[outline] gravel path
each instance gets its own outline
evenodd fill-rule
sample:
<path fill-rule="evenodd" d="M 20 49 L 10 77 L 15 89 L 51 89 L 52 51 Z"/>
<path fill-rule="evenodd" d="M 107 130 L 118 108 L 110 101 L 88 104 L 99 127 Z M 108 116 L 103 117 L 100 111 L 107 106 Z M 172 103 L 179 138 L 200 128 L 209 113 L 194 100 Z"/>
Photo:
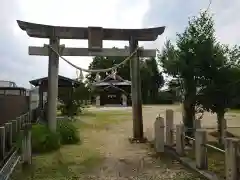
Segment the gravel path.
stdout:
<path fill-rule="evenodd" d="M 179 164 L 170 160 L 166 161 L 162 161 L 153 157 L 153 152 L 144 144 L 129 144 L 128 137 L 132 135 L 132 120 L 115 125 L 114 125 L 106 130 L 100 131 L 95 134 L 99 139 L 99 149 L 101 153 L 105 156 L 105 160 L 101 166 L 97 168 L 89 174 L 83 179 L 102 180 L 125 180 L 129 179 L 150 180 L 158 180 L 163 179 L 168 180 L 181 179 L 196 178 L 185 169 Z M 167 106 L 153 106 L 149 107 L 143 107 L 144 126 L 146 130 L 147 129 L 152 126 L 157 113 L 164 113 L 165 109 L 170 108 Z M 117 110 L 131 111 L 131 108 L 112 108 L 107 108 L 96 109 L 92 108 L 91 110 Z M 179 107 L 173 107 L 177 110 Z"/>

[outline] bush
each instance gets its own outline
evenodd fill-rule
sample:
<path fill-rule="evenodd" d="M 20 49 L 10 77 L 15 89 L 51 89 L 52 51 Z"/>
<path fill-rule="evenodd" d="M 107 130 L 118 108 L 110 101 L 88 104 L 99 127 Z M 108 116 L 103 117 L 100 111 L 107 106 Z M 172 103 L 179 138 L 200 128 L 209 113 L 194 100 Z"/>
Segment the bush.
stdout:
<path fill-rule="evenodd" d="M 49 152 L 55 150 L 59 149 L 60 147 L 60 134 L 58 133 L 54 133 L 49 130 L 48 127 L 42 124 L 32 125 L 32 151 L 35 153 Z"/>
<path fill-rule="evenodd" d="M 32 128 L 32 149 L 33 153 L 39 153 L 50 152 L 59 149 L 61 144 L 63 145 L 66 144 L 75 144 L 79 142 L 80 140 L 79 134 L 76 127 L 70 122 L 69 121 L 61 120 L 63 121 L 58 121 L 57 128 L 57 133 L 54 133 L 50 131 L 46 125 L 42 124 L 33 125 Z"/>
<path fill-rule="evenodd" d="M 75 103 L 73 101 L 72 103 L 66 104 L 62 104 L 59 108 L 61 112 L 61 115 L 65 116 L 65 115 L 69 117 L 73 117 L 77 115 L 82 112 L 83 106 Z"/>
<path fill-rule="evenodd" d="M 60 120 L 59 122 L 58 120 L 57 131 L 58 132 L 60 136 L 60 140 L 61 144 L 75 144 L 79 142 L 80 140 L 79 134 L 77 128 L 70 122 L 66 120 Z"/>

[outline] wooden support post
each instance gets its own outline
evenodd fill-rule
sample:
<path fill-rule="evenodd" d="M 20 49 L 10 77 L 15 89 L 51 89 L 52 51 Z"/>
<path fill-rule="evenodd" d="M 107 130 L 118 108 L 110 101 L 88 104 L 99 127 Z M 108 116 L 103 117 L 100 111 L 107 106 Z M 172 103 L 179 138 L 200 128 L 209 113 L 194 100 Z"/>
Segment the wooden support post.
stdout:
<path fill-rule="evenodd" d="M 167 109 L 166 112 L 166 143 L 168 146 L 172 146 L 174 142 L 173 134 L 174 118 L 174 114 L 173 110 L 169 109 Z"/>
<path fill-rule="evenodd" d="M 58 93 L 58 80 L 59 62 L 59 57 L 55 52 L 51 51 L 49 51 L 49 55 L 48 74 L 48 94 L 47 98 L 48 104 L 47 114 L 47 118 L 49 129 L 53 132 L 57 131 L 56 130 L 57 119 L 56 118 L 57 101 Z M 50 39 L 50 43 L 49 44 L 57 51 L 59 51 L 60 41 L 61 40 L 56 37 L 52 36 Z"/>
<path fill-rule="evenodd" d="M 32 120 L 33 116 L 33 112 L 32 109 L 33 111 L 32 102 L 32 91 L 29 91 L 29 106 L 28 119 L 28 123 L 31 124 L 33 119 Z"/>
<path fill-rule="evenodd" d="M 4 158 L 6 150 L 5 149 L 5 140 L 6 142 L 5 133 L 5 127 L 1 126 L 0 129 L 0 159 L 2 160 Z"/>
<path fill-rule="evenodd" d="M 133 126 L 133 139 L 141 141 L 144 139 L 143 128 L 142 106 L 141 89 L 140 67 L 140 62 L 139 58 L 138 53 L 135 53 L 130 61 L 130 65 L 131 71 L 130 69 L 131 79 L 131 83 L 132 105 Z M 130 53 L 133 53 L 138 47 L 138 41 L 133 37 L 132 36 L 129 43 L 130 49 Z"/>
<path fill-rule="evenodd" d="M 207 169 L 208 167 L 207 153 L 207 149 L 205 145 L 207 142 L 207 132 L 205 130 L 201 129 L 197 129 L 195 133 L 195 153 L 196 163 L 196 167 L 200 169 Z"/>
<path fill-rule="evenodd" d="M 22 116 L 21 116 L 17 118 L 17 123 L 18 121 L 17 125 L 18 123 L 18 132 L 20 132 L 22 125 Z"/>
<path fill-rule="evenodd" d="M 5 123 L 5 127 L 6 139 L 6 146 L 8 151 L 11 149 L 12 145 L 12 123 L 8 122 L 10 123 Z"/>
<path fill-rule="evenodd" d="M 17 120 L 12 120 L 12 132 L 13 142 L 16 142 L 17 138 Z"/>
<path fill-rule="evenodd" d="M 185 146 L 185 139 L 184 126 L 183 124 L 179 124 L 177 125 L 176 126 L 176 152 L 181 156 L 182 156 L 186 153 L 184 152 Z"/>
<path fill-rule="evenodd" d="M 159 114 L 156 118 L 154 125 L 154 133 L 155 149 L 157 153 L 161 153 L 164 152 L 165 139 L 164 132 L 165 134 L 164 130 L 165 126 L 164 125 L 164 118 L 160 117 L 160 116 Z"/>
<path fill-rule="evenodd" d="M 22 117 L 21 124 L 22 122 L 21 128 L 25 128 L 24 127 L 26 123 L 26 114 L 22 115 Z"/>
<path fill-rule="evenodd" d="M 42 110 L 44 105 L 43 94 L 43 85 L 40 81 L 39 88 L 39 101 L 38 105 L 40 109 L 41 110 Z"/>
<path fill-rule="evenodd" d="M 239 158 L 238 153 L 239 149 L 240 141 L 238 138 L 226 138 L 225 141 L 225 166 L 226 180 L 238 180 L 239 176 L 238 167 L 238 160 Z"/>
<path fill-rule="evenodd" d="M 31 164 L 32 160 L 32 154 L 31 137 L 31 124 L 25 124 L 24 126 L 24 130 L 22 130 L 23 135 L 22 144 L 22 157 L 23 163 L 24 165 L 28 165 Z"/>
<path fill-rule="evenodd" d="M 26 114 L 28 113 L 24 114 L 23 119 L 23 123 L 24 125 L 28 123 L 27 122 L 28 114 Z"/>
<path fill-rule="evenodd" d="M 32 149 L 31 136 L 32 138 L 31 134 L 31 130 L 29 128 L 27 135 L 27 160 L 28 164 L 31 164 L 32 162 Z"/>
<path fill-rule="evenodd" d="M 225 140 L 226 136 L 227 138 L 226 132 L 227 134 L 227 123 L 225 118 L 224 118 L 219 122 L 222 124 L 221 127 L 222 128 L 221 131 L 222 132 L 221 137 L 221 143 L 224 144 Z"/>
<path fill-rule="evenodd" d="M 22 154 L 22 161 L 25 162 L 26 160 L 26 141 L 27 143 L 26 139 L 26 135 L 24 130 L 21 130 L 22 136 L 23 134 L 22 139 L 22 146 L 21 150 Z"/>
<path fill-rule="evenodd" d="M 20 121 L 19 123 L 19 118 L 16 118 L 16 132 L 19 133 L 20 131 L 19 127 Z"/>

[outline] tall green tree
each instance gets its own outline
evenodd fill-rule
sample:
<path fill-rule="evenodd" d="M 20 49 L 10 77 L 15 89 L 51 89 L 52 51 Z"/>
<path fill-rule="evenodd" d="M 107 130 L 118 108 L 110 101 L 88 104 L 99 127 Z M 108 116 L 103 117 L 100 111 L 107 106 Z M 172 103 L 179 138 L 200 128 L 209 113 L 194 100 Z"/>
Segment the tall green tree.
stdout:
<path fill-rule="evenodd" d="M 219 67 L 214 67 L 210 78 L 209 76 L 206 82 L 205 80 L 205 84 L 200 91 L 197 98 L 197 102 L 202 105 L 205 110 L 210 111 L 217 114 L 217 119 L 219 139 L 219 143 L 223 143 L 224 132 L 223 131 L 226 125 L 224 119 L 225 114 L 228 108 L 234 107 L 238 103 L 240 95 L 239 96 L 240 84 L 240 68 L 236 65 L 239 61 L 239 57 L 235 56 L 238 50 L 240 52 L 237 48 L 230 49 L 223 46 L 218 45 L 215 49 L 215 57 L 217 58 Z"/>
<path fill-rule="evenodd" d="M 143 102 L 145 103 L 154 104 L 158 102 L 158 94 L 159 90 L 164 84 L 164 79 L 162 73 L 160 73 L 158 67 L 157 63 L 156 58 L 150 58 L 142 60 L 141 75 L 142 83 L 141 81 L 142 90 L 142 94 Z"/>
<path fill-rule="evenodd" d="M 195 119 L 195 114 L 196 96 L 197 88 L 200 87 L 205 80 L 206 77 L 211 76 L 211 67 L 216 64 L 214 56 L 214 48 L 216 41 L 214 34 L 214 25 L 212 17 L 207 14 L 209 13 L 205 12 L 200 14 L 198 17 L 194 17 L 189 20 L 188 25 L 184 32 L 180 34 L 177 34 L 176 45 L 174 45 L 168 40 L 165 46 L 162 51 L 159 55 L 159 60 L 165 72 L 169 75 L 177 79 L 181 82 L 181 86 L 184 94 L 183 105 L 184 112 L 183 113 L 183 121 L 188 130 L 193 128 L 193 123 Z M 192 134 L 190 130 L 186 134 L 192 136 Z"/>

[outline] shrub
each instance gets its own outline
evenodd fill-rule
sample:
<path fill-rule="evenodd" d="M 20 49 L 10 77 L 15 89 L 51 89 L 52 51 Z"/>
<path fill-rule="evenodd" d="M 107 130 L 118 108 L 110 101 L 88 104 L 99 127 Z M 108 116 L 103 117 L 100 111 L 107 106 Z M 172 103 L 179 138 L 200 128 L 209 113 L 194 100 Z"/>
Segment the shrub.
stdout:
<path fill-rule="evenodd" d="M 77 115 L 82 112 L 83 106 L 83 105 L 76 104 L 75 102 L 71 102 L 73 103 L 63 104 L 60 106 L 61 115 L 65 116 L 65 115 L 69 117 L 73 117 Z"/>
<path fill-rule="evenodd" d="M 32 151 L 35 153 L 49 152 L 55 150 L 59 149 L 60 147 L 60 137 L 59 133 L 54 133 L 50 131 L 46 125 L 41 124 L 37 124 L 32 126 Z"/>
<path fill-rule="evenodd" d="M 61 144 L 75 144 L 79 142 L 80 140 L 79 134 L 77 129 L 71 122 L 64 120 L 60 120 L 59 122 L 58 120 L 57 131 L 60 135 L 60 140 Z"/>

